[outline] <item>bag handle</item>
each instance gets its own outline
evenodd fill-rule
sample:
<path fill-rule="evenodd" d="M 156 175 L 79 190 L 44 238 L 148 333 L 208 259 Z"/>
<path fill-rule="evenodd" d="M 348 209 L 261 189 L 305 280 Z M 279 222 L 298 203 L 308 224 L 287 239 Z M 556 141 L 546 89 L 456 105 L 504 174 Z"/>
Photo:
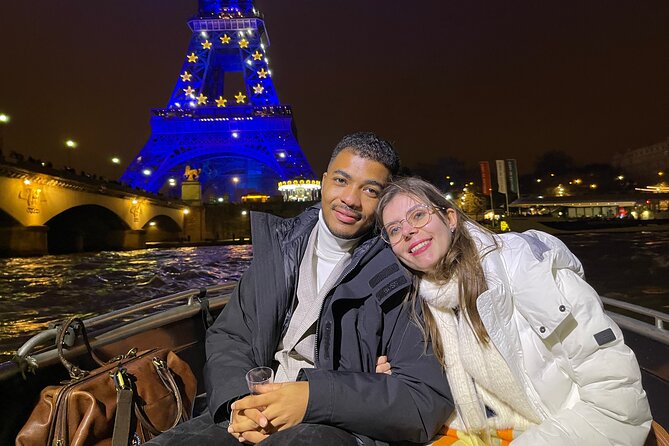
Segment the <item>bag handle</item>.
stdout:
<path fill-rule="evenodd" d="M 78 367 L 67 360 L 64 355 L 63 346 L 65 337 L 71 327 L 76 336 L 76 329 L 80 327 L 85 346 L 89 354 L 96 363 L 101 366 L 107 365 L 94 352 L 89 342 L 85 326 L 82 320 L 77 316 L 72 316 L 65 321 L 61 327 L 56 342 L 58 356 L 61 362 L 68 372 L 70 377 L 73 379 L 79 379 L 87 375 L 89 372 Z"/>
<path fill-rule="evenodd" d="M 151 360 L 159 377 L 167 389 L 174 395 L 177 405 L 177 413 L 174 421 L 170 427 L 164 431 L 162 431 L 154 426 L 148 418 L 142 411 L 135 402 L 135 413 L 138 419 L 145 428 L 154 436 L 164 432 L 177 426 L 184 417 L 184 409 L 183 400 L 177 384 L 171 372 L 164 361 L 159 358 L 155 357 Z"/>

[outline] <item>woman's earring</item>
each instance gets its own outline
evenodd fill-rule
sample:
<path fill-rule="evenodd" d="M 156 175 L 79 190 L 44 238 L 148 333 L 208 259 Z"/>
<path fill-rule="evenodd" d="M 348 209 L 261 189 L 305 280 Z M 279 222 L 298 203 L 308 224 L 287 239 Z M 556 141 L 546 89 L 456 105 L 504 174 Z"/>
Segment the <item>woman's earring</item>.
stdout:
<path fill-rule="evenodd" d="M 455 227 L 451 227 L 450 230 L 451 234 L 454 234 L 455 230 Z"/>

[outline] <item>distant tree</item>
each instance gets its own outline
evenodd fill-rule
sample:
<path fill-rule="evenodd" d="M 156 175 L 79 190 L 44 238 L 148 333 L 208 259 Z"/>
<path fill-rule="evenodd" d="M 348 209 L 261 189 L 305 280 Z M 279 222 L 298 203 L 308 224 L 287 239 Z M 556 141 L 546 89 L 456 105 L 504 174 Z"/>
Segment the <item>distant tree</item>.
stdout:
<path fill-rule="evenodd" d="M 430 182 L 446 193 L 457 189 L 461 189 L 466 182 L 478 180 L 472 174 L 472 170 L 467 168 L 463 161 L 453 157 L 442 157 L 429 164 L 422 163 L 411 169 L 413 173 Z"/>
<path fill-rule="evenodd" d="M 574 167 L 574 162 L 572 158 L 564 152 L 559 150 L 553 150 L 544 153 L 538 157 L 535 163 L 535 175 L 541 177 L 552 174 L 556 175 L 561 175 L 573 171 Z"/>

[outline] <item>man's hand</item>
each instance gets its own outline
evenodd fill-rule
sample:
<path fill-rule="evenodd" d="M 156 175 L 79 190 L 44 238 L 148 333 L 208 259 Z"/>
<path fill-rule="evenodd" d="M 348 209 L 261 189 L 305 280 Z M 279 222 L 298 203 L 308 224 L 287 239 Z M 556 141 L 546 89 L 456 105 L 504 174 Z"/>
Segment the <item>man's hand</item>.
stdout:
<path fill-rule="evenodd" d="M 277 430 L 284 430 L 300 423 L 304 418 L 306 412 L 309 396 L 309 382 L 290 382 L 257 386 L 256 390 L 259 394 L 246 397 L 234 402 L 231 408 L 236 411 L 243 411 L 262 408 L 262 414 L 268 423 L 264 428 L 265 432 Z M 262 424 L 262 419 L 258 418 L 258 424 Z"/>
<path fill-rule="evenodd" d="M 268 435 L 264 428 L 268 426 L 268 421 L 264 415 L 257 408 L 252 408 L 244 410 L 233 410 L 231 414 L 231 420 L 227 431 L 241 442 L 257 443 L 265 439 Z"/>
<path fill-rule="evenodd" d="M 388 361 L 388 360 L 387 356 L 380 356 L 377 360 L 376 369 L 376 373 L 384 373 L 390 375 L 392 374 L 391 365 Z"/>

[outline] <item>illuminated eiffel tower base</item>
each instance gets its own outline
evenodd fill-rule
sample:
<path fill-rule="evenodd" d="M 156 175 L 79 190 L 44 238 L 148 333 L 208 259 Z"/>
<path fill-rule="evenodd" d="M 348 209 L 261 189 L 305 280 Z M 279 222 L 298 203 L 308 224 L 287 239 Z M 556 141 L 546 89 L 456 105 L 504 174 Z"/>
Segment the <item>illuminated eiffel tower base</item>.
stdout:
<path fill-rule="evenodd" d="M 276 196 L 278 182 L 301 177 L 307 179 L 313 178 L 313 172 L 298 143 L 290 106 L 281 104 L 275 90 L 266 52 L 269 42 L 263 18 L 250 1 L 216 1 L 200 0 L 198 16 L 187 22 L 193 34 L 182 69 L 167 107 L 152 110 L 150 139 L 122 176 L 121 181 L 151 192 L 164 192 L 177 197 L 186 169 L 198 170 L 203 199 L 228 195 L 234 200 L 244 193 L 255 192 Z M 227 73 L 235 73 L 244 80 L 241 91 L 225 96 Z"/>

